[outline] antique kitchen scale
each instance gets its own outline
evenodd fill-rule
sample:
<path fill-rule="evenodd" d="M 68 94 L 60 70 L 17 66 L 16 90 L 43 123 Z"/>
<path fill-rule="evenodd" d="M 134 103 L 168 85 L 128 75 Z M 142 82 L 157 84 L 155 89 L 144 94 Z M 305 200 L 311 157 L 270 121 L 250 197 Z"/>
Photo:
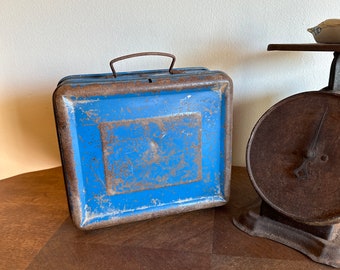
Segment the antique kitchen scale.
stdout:
<path fill-rule="evenodd" d="M 298 250 L 317 262 L 340 268 L 340 57 L 340 44 L 270 44 L 267 50 L 304 51 L 331 51 L 335 53 L 330 72 L 329 85 L 320 91 L 311 91 L 299 93 L 282 100 L 269 109 L 259 120 L 252 131 L 248 144 L 246 157 L 248 174 L 255 189 L 262 199 L 259 215 L 252 210 L 233 220 L 236 226 L 251 235 L 263 237 L 276 241 Z"/>

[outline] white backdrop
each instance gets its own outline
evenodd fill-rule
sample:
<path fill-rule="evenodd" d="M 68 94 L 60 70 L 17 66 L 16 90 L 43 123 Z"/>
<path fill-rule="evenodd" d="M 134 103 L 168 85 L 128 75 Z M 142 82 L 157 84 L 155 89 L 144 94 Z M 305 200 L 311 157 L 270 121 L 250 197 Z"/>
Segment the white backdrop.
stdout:
<path fill-rule="evenodd" d="M 108 63 L 111 59 L 125 54 L 144 51 L 162 51 L 175 54 L 177 58 L 176 67 L 202 66 L 212 69 L 223 70 L 232 77 L 234 85 L 233 165 L 245 165 L 245 149 L 251 129 L 260 115 L 278 100 L 297 92 L 322 88 L 327 85 L 329 68 L 332 57 L 332 53 L 302 52 L 266 52 L 268 43 L 306 43 L 315 42 L 306 29 L 326 19 L 339 17 L 340 0 L 288 0 L 284 1 L 264 0 L 204 0 L 175 0 L 171 1 L 159 0 L 134 1 L 130 0 L 98 0 L 94 1 L 66 0 L 0 0 L 0 127 L 0 179 L 25 172 L 59 166 L 60 162 L 51 99 L 52 94 L 59 79 L 69 74 L 110 72 Z M 116 66 L 119 71 L 156 68 L 162 68 L 169 63 L 163 60 L 130 60 Z"/>

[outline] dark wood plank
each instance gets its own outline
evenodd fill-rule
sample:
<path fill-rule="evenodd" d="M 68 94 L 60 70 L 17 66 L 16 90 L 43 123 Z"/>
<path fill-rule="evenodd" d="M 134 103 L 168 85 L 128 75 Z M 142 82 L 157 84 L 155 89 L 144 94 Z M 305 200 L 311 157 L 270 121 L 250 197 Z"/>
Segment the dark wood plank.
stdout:
<path fill-rule="evenodd" d="M 306 43 L 304 44 L 269 44 L 267 48 L 268 51 L 278 50 L 283 51 L 323 51 L 340 52 L 340 44 L 331 44 L 311 43 Z"/>

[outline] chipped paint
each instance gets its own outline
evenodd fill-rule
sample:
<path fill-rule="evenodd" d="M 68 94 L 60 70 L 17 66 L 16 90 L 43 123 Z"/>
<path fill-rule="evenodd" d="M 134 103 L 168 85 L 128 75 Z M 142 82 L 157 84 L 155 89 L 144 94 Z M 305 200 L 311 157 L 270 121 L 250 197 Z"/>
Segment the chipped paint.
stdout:
<path fill-rule="evenodd" d="M 71 215 L 76 227 L 83 229 L 91 229 L 166 215 L 221 205 L 228 202 L 231 160 L 232 87 L 230 78 L 222 72 L 198 68 L 174 70 L 174 74 L 170 75 L 165 71 L 150 71 L 131 73 L 113 78 L 109 74 L 81 75 L 69 76 L 61 81 L 53 96 L 57 127 L 65 180 Z"/>
<path fill-rule="evenodd" d="M 184 113 L 180 114 L 161 117 L 144 118 L 101 123 L 99 126 L 101 133 L 101 137 L 104 156 L 105 176 L 107 187 L 107 193 L 111 195 L 128 193 L 158 188 L 196 181 L 200 181 L 202 177 L 201 136 L 201 123 L 202 121 L 200 113 Z M 181 148 L 174 151 L 174 147 L 180 143 Z M 187 174 L 185 170 L 191 171 Z M 170 136 L 163 136 L 168 133 Z M 173 177 L 176 175 L 180 177 Z"/>

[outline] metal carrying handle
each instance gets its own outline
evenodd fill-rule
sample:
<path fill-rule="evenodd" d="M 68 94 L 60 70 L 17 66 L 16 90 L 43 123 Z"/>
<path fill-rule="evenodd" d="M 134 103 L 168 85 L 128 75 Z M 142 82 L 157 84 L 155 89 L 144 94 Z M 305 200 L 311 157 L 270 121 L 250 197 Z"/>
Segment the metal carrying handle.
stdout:
<path fill-rule="evenodd" d="M 117 77 L 117 74 L 114 68 L 113 64 L 119 61 L 135 57 L 146 56 L 154 55 L 155 56 L 163 56 L 172 58 L 172 61 L 168 70 L 171 75 L 174 72 L 172 71 L 176 58 L 174 55 L 168 53 L 160 52 L 142 52 L 140 53 L 136 53 L 123 56 L 116 58 L 110 61 L 110 67 L 112 71 L 114 79 L 115 78 Z"/>

